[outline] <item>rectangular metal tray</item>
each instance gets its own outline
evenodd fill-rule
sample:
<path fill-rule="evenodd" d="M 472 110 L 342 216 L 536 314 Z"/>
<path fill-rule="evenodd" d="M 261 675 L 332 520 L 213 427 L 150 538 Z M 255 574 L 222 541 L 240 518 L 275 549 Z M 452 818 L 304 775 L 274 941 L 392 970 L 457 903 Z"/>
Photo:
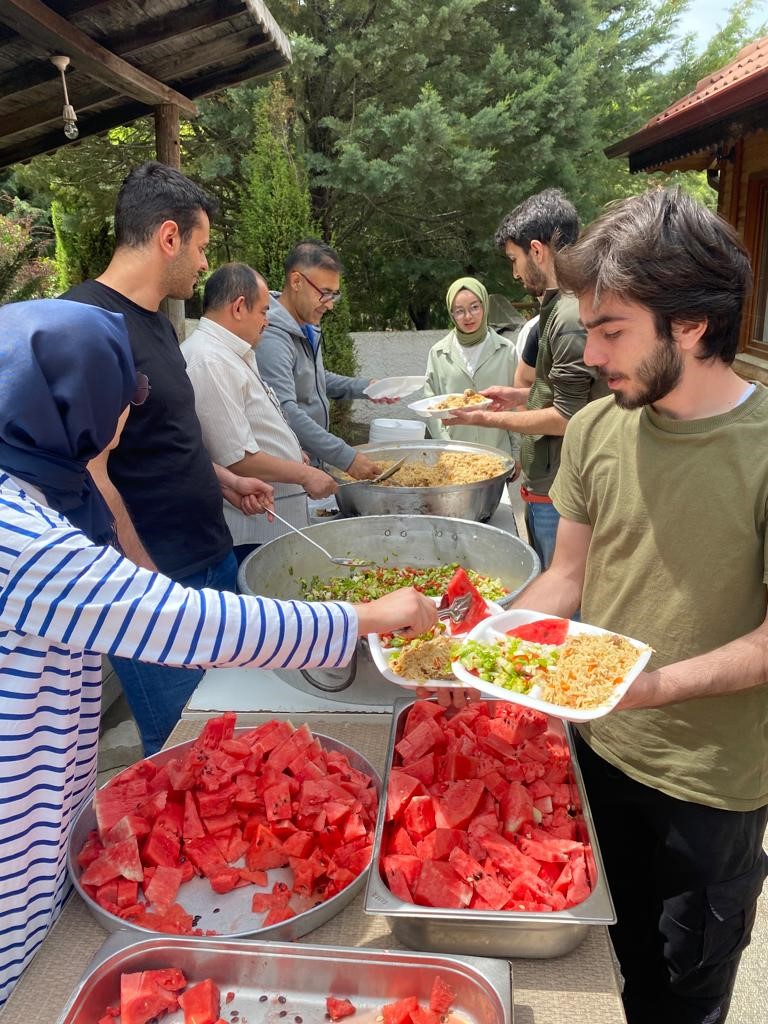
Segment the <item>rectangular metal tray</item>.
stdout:
<path fill-rule="evenodd" d="M 426 1006 L 435 976 L 439 973 L 457 993 L 450 1020 L 462 1024 L 513 1024 L 512 985 L 509 965 L 505 962 L 378 950 L 219 939 L 195 939 L 167 936 L 137 940 L 135 934 L 119 931 L 109 937 L 93 959 L 59 1019 L 58 1024 L 94 1024 L 110 1005 L 119 1005 L 120 974 L 167 967 L 181 968 L 190 984 L 211 977 L 221 987 L 223 1020 L 241 1024 L 321 1024 L 326 1021 L 326 996 L 349 997 L 357 1009 L 349 1024 L 373 1024 L 383 1005 L 408 995 L 415 995 Z M 182 1024 L 182 1010 L 162 1017 L 162 1024 Z M 230 1002 L 225 1004 L 225 995 L 235 993 Z"/>
<path fill-rule="evenodd" d="M 364 900 L 364 912 L 384 916 L 397 939 L 412 949 L 490 957 L 552 958 L 571 952 L 584 940 L 589 926 L 614 924 L 616 919 L 582 778 L 578 765 L 570 728 L 560 720 L 550 718 L 550 731 L 567 737 L 573 768 L 573 777 L 580 798 L 583 815 L 598 877 L 591 879 L 593 891 L 583 903 L 563 911 L 545 912 L 491 911 L 426 907 L 402 901 L 392 893 L 386 883 L 381 864 L 389 773 L 395 759 L 395 747 L 403 735 L 407 712 L 415 701 L 408 697 L 395 702 L 371 865 Z"/>

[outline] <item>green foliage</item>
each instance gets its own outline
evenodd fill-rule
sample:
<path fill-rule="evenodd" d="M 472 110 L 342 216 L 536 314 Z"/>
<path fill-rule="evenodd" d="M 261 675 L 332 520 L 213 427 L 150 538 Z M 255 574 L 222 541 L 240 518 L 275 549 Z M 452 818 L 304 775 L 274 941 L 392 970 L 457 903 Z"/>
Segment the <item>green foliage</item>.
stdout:
<path fill-rule="evenodd" d="M 210 263 L 247 258 L 278 288 L 283 255 L 299 236 L 312 232 L 336 243 L 348 268 L 349 314 L 356 329 L 442 324 L 447 283 L 464 272 L 480 276 L 491 290 L 520 297 L 503 262 L 492 249 L 492 235 L 503 213 L 528 195 L 552 184 L 565 188 L 587 223 L 606 202 L 670 181 L 669 175 L 628 174 L 625 160 L 607 160 L 603 149 L 632 133 L 768 28 L 750 28 L 762 0 L 735 0 L 701 53 L 692 37 L 679 38 L 679 19 L 695 0 L 479 0 L 270 0 L 270 10 L 292 38 L 294 63 L 279 82 L 266 87 L 251 82 L 199 101 L 200 117 L 181 126 L 182 168 L 218 198 L 222 209 L 213 226 Z M 118 185 L 131 166 L 154 155 L 152 120 L 147 118 L 14 169 L 1 184 L 46 211 L 55 197 L 62 205 L 61 230 L 71 235 L 84 230 L 85 264 L 94 265 L 104 239 L 96 226 L 108 223 Z M 717 200 L 702 174 L 672 175 L 711 206 Z M 67 239 L 68 274 L 83 262 Z"/>
<path fill-rule="evenodd" d="M 342 297 L 334 306 L 333 311 L 325 313 L 322 320 L 322 345 L 324 366 L 330 371 L 349 376 L 355 376 L 359 369 L 354 342 L 350 334 L 351 325 L 350 310 L 346 288 L 342 285 Z M 332 432 L 344 437 L 348 437 L 351 427 L 352 402 L 333 400 L 331 406 L 330 427 Z"/>
<path fill-rule="evenodd" d="M 312 220 L 306 177 L 292 145 L 288 119 L 290 111 L 282 84 L 279 80 L 256 95 L 253 107 L 253 135 L 249 152 L 244 162 L 245 184 L 241 192 L 237 238 L 240 257 L 260 272 L 267 280 L 271 288 L 280 289 L 283 279 L 283 262 L 288 251 L 300 238 L 317 234 Z"/>
<path fill-rule="evenodd" d="M 8 212 L 0 214 L 0 304 L 19 301 L 48 295 L 55 282 L 55 271 L 51 261 L 45 256 L 48 245 L 48 232 L 35 222 L 34 217 L 24 211 L 9 196 L 2 196 L 3 205 Z"/>
<path fill-rule="evenodd" d="M 87 279 L 98 277 L 109 263 L 114 245 L 114 241 L 109 221 L 105 217 L 94 216 L 92 211 L 82 206 L 71 212 L 66 210 L 62 201 L 56 198 L 51 205 L 51 215 L 55 238 L 55 260 L 58 276 L 58 288 L 62 291 Z"/>
<path fill-rule="evenodd" d="M 491 236 L 502 214 L 528 195 L 552 184 L 564 188 L 587 221 L 609 200 L 649 187 L 647 175 L 630 177 L 621 161 L 606 159 L 603 148 L 630 133 L 679 95 L 676 88 L 727 61 L 745 41 L 746 15 L 754 0 L 740 0 L 704 54 L 697 57 L 689 41 L 675 43 L 676 22 L 691 0 L 517 0 L 422 0 L 416 7 L 408 0 L 304 0 L 272 0 L 271 10 L 291 35 L 295 61 L 287 75 L 288 91 L 301 115 L 314 211 L 325 237 L 336 236 L 349 267 L 353 322 L 358 326 L 430 326 L 442 312 L 446 285 L 461 273 L 476 273 L 494 291 L 510 289 L 508 271 L 492 251 Z M 699 177 L 694 188 L 708 194 Z"/>

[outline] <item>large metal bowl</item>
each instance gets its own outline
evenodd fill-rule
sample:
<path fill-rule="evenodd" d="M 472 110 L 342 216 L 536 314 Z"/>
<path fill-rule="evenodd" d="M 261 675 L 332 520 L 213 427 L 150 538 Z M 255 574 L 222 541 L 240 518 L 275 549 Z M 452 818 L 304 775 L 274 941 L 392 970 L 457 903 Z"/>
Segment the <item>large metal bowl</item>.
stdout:
<path fill-rule="evenodd" d="M 481 522 L 488 520 L 499 505 L 505 484 L 514 469 L 515 461 L 508 453 L 494 447 L 470 442 L 435 440 L 426 440 L 417 442 L 381 443 L 361 445 L 358 449 L 375 461 L 394 461 L 407 455 L 411 461 L 419 461 L 433 466 L 443 452 L 462 452 L 496 457 L 503 462 L 503 471 L 494 477 L 474 483 L 427 487 L 405 487 L 396 485 L 374 485 L 364 482 L 348 483 L 337 491 L 336 499 L 342 513 L 349 515 L 418 514 L 446 516 Z M 345 479 L 337 470 L 331 473 L 341 483 Z"/>
<path fill-rule="evenodd" d="M 333 555 L 372 559 L 379 565 L 399 567 L 427 567 L 455 563 L 502 581 L 510 593 L 497 603 L 504 606 L 540 572 L 540 562 L 534 550 L 520 539 L 496 527 L 473 521 L 418 515 L 381 515 L 362 518 L 340 519 L 309 527 L 302 531 L 322 545 Z M 253 551 L 243 562 L 238 573 L 238 586 L 242 593 L 289 600 L 304 597 L 300 580 L 317 576 L 324 580 L 354 572 L 335 565 L 299 536 L 290 532 Z M 402 694 L 402 689 L 384 679 L 372 661 L 366 645 L 361 642 L 350 666 L 335 670 L 312 669 L 300 671 L 304 679 L 327 694 L 339 693 L 355 685 L 345 697 L 364 703 L 386 704 Z"/>
<path fill-rule="evenodd" d="M 202 931 L 211 930 L 221 938 L 246 938 L 257 935 L 261 939 L 292 941 L 325 924 L 351 902 L 363 887 L 370 865 L 357 878 L 331 898 L 285 921 L 265 927 L 258 926 L 250 905 L 255 887 L 245 886 L 224 894 L 215 893 L 206 878 L 196 877 L 183 884 L 178 900 L 195 919 Z M 80 881 L 82 870 L 77 862 L 77 855 L 97 822 L 93 803 L 90 799 L 82 806 L 75 819 L 68 841 L 67 868 L 75 888 L 96 921 L 109 932 L 124 929 L 139 936 L 161 938 L 160 933 L 114 915 L 99 905 L 85 890 Z M 377 771 L 364 756 L 340 740 L 313 733 L 324 749 L 344 754 L 353 768 L 370 776 L 381 800 L 381 781 Z M 188 741 L 165 749 L 147 758 L 158 768 L 188 753 L 196 741 Z M 269 881 L 266 892 L 278 881 L 291 884 L 292 874 L 289 868 L 274 868 L 267 872 Z M 240 727 L 235 730 L 235 738 L 248 732 L 250 728 Z M 184 936 L 193 942 L 198 936 Z"/>

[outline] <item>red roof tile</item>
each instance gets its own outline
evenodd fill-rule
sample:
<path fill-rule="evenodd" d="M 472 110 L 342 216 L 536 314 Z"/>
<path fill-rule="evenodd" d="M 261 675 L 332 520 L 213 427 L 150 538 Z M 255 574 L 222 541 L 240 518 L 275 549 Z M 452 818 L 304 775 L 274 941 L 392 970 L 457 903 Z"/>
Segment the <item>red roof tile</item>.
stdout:
<path fill-rule="evenodd" d="M 630 136 L 604 150 L 609 157 L 629 155 L 632 164 L 633 154 L 646 154 L 639 166 L 649 166 L 656 162 L 653 150 L 663 145 L 663 162 L 668 162 L 671 157 L 702 150 L 712 143 L 724 140 L 731 132 L 731 123 L 736 129 L 738 115 L 755 108 L 766 109 L 765 126 L 761 123 L 756 127 L 768 127 L 768 35 L 744 47 L 732 62 L 699 81 L 692 92 L 673 103 Z"/>
<path fill-rule="evenodd" d="M 731 63 L 699 81 L 693 91 L 667 108 L 648 122 L 646 128 L 663 123 L 731 88 L 737 84 L 758 73 L 768 71 L 768 35 L 745 46 Z"/>

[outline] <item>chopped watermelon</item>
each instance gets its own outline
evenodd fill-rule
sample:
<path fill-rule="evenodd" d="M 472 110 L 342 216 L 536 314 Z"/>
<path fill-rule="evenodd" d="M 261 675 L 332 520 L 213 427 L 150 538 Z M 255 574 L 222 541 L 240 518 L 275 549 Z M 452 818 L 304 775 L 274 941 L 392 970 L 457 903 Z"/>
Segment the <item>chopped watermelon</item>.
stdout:
<path fill-rule="evenodd" d="M 436 975 L 430 995 L 430 1009 L 440 1014 L 445 1014 L 449 1012 L 456 998 L 456 993 L 444 979 L 441 975 Z"/>
<path fill-rule="evenodd" d="M 293 877 L 285 902 L 264 907 L 267 926 L 326 900 L 350 884 L 370 863 L 378 801 L 373 777 L 351 766 L 342 751 L 326 751 L 305 725 L 295 729 L 290 723 L 273 721 L 234 736 L 235 716 L 230 713 L 208 722 L 199 738 L 184 754 L 157 768 L 151 761 L 132 766 L 97 793 L 94 802 L 98 825 L 77 855 L 85 891 L 110 913 L 145 927 L 174 934 L 195 933 L 193 919 L 176 900 L 184 901 L 184 884 L 199 875 L 207 878 L 214 892 L 223 893 L 244 885 L 266 886 L 271 868 L 290 867 Z M 423 785 L 417 778 L 413 783 L 431 804 Z M 443 734 L 431 733 L 434 744 Z"/>
<path fill-rule="evenodd" d="M 326 999 L 326 1007 L 328 1015 L 332 1021 L 336 1021 L 352 1015 L 356 1012 L 356 1007 L 351 1003 L 349 999 L 340 999 L 329 995 Z"/>
<path fill-rule="evenodd" d="M 559 618 L 544 618 L 527 623 L 506 631 L 507 635 L 535 643 L 551 645 L 562 645 L 566 639 L 569 624 L 567 619 Z"/>
<path fill-rule="evenodd" d="M 468 594 L 471 598 L 469 609 L 458 623 L 449 620 L 451 634 L 465 633 L 474 628 L 477 624 L 490 615 L 486 602 L 475 585 L 470 580 L 464 568 L 458 567 L 450 581 L 440 607 L 448 607 L 455 599 Z"/>
<path fill-rule="evenodd" d="M 163 969 L 121 974 L 120 983 L 120 1016 L 121 1024 L 144 1024 L 153 1018 L 176 1009 L 180 1003 L 176 994 L 186 986 L 186 979 L 179 969 Z"/>
<path fill-rule="evenodd" d="M 402 737 L 396 745 L 387 796 L 387 817 L 383 839 L 381 870 L 392 893 L 402 901 L 438 907 L 552 912 L 575 905 L 588 897 L 595 870 L 571 767 L 569 749 L 561 733 L 551 732 L 548 719 L 540 713 L 501 701 L 479 702 L 466 709 L 433 712 L 435 702 L 419 702 L 410 709 Z M 434 775 L 411 773 L 427 756 Z M 432 809 L 435 827 L 429 830 Z"/>
<path fill-rule="evenodd" d="M 184 1024 L 216 1024 L 219 1018 L 220 1008 L 220 990 L 213 980 L 209 978 L 190 987 L 180 996 L 178 1001 L 184 1012 Z"/>
<path fill-rule="evenodd" d="M 380 1012 L 383 1017 L 384 1024 L 409 1024 L 411 1012 L 418 1007 L 418 999 L 414 996 L 408 996 L 393 1003 L 385 1005 Z"/>

